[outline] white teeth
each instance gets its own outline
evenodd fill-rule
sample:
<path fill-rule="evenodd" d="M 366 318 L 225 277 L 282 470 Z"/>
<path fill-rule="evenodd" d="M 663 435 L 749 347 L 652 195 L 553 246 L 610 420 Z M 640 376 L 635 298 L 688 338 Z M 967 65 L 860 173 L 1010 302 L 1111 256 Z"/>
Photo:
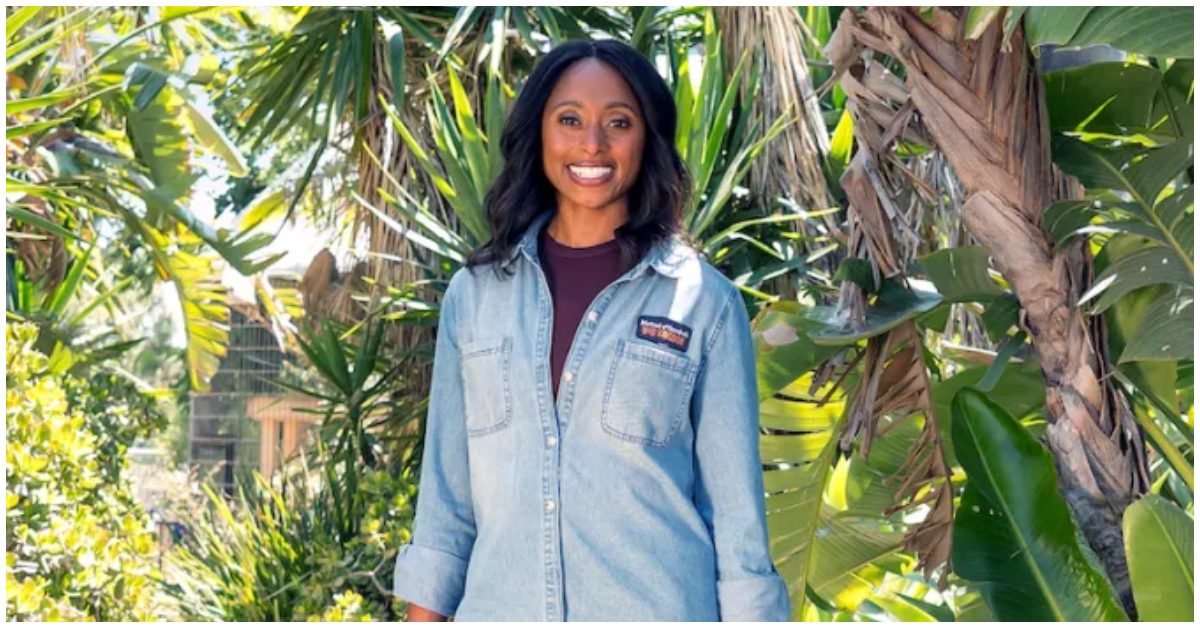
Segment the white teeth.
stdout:
<path fill-rule="evenodd" d="M 604 177 L 611 173 L 613 169 L 610 167 L 585 167 L 569 166 L 569 170 L 577 177 L 585 179 L 599 179 Z"/>

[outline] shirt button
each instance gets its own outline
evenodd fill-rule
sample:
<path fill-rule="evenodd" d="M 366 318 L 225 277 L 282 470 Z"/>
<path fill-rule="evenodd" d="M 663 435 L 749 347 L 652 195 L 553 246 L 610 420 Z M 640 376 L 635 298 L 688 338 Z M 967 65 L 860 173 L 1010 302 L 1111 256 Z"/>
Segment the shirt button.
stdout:
<path fill-rule="evenodd" d="M 552 500 L 547 500 L 545 503 L 545 507 L 546 511 L 553 511 L 555 508 L 555 502 Z"/>
<path fill-rule="evenodd" d="M 590 311 L 587 316 L 589 322 L 595 322 L 597 321 L 599 316 L 597 312 L 593 311 Z"/>
<path fill-rule="evenodd" d="M 568 371 L 563 374 L 563 377 L 564 381 L 569 382 L 573 380 L 573 373 L 569 371 Z"/>
<path fill-rule="evenodd" d="M 546 445 L 549 447 L 555 447 L 558 441 L 556 437 L 551 436 L 546 439 Z"/>

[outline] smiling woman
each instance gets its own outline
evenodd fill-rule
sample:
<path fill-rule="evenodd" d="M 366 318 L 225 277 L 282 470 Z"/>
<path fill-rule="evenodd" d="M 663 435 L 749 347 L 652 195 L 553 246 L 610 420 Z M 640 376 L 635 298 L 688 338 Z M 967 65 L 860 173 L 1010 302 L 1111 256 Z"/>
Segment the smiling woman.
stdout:
<path fill-rule="evenodd" d="M 542 120 L 543 166 L 550 183 L 558 192 L 558 209 L 561 215 L 573 215 L 577 218 L 553 221 L 549 232 L 557 240 L 569 246 L 581 247 L 611 239 L 613 232 L 628 219 L 628 195 L 637 178 L 646 138 L 645 123 L 635 95 L 620 74 L 594 57 L 576 63 L 563 74 L 551 95 Z M 595 233 L 581 234 L 564 233 L 563 228 L 569 224 L 589 227 Z M 587 212 L 595 212 L 590 221 Z"/>
<path fill-rule="evenodd" d="M 397 558 L 395 592 L 408 603 L 409 620 L 610 621 L 787 620 L 789 596 L 768 552 L 758 432 L 758 397 L 749 321 L 739 291 L 676 236 L 688 176 L 674 145 L 676 114 L 670 91 L 647 60 L 625 43 L 570 42 L 549 53 L 531 75 L 507 122 L 501 142 L 506 165 L 486 198 L 493 237 L 452 280 L 442 304 L 414 533 Z"/>
<path fill-rule="evenodd" d="M 563 232 L 564 220 L 555 220 L 549 232 L 571 246 L 583 246 L 615 239 L 625 265 L 631 266 L 648 253 L 654 244 L 675 236 L 690 185 L 687 170 L 675 147 L 676 111 L 672 94 L 648 60 L 624 43 L 608 40 L 567 42 L 550 52 L 530 76 L 510 114 L 501 139 L 504 166 L 487 195 L 486 206 L 493 239 L 470 258 L 471 267 L 493 265 L 499 272 L 510 270 L 506 264 L 532 222 L 549 209 L 580 218 L 564 221 L 585 233 Z"/>

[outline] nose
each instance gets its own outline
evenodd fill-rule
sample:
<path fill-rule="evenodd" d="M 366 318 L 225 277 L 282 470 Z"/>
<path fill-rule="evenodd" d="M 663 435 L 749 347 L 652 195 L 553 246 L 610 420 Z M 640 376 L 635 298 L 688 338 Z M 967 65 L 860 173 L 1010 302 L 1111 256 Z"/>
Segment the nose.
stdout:
<path fill-rule="evenodd" d="M 603 125 L 597 124 L 588 127 L 584 140 L 584 149 L 590 155 L 594 155 L 598 154 L 607 148 L 607 137 Z"/>

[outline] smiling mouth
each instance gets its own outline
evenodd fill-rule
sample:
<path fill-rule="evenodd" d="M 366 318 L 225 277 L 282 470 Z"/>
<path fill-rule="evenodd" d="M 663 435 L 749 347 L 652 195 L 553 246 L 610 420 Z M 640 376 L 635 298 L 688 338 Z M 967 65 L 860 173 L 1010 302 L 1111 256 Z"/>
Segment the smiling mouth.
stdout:
<path fill-rule="evenodd" d="M 585 183 L 595 183 L 604 181 L 611 177 L 614 171 L 613 167 L 603 166 L 568 166 L 568 170 L 573 178 Z"/>

